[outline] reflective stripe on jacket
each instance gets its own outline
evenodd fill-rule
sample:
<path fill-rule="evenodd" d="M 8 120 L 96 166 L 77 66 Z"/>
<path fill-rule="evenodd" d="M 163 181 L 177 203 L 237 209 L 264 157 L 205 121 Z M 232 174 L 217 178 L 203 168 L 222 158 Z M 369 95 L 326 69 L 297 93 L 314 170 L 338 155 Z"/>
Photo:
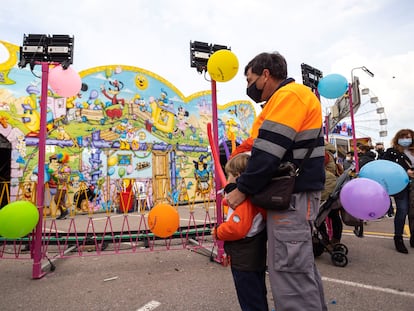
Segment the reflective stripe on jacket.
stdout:
<path fill-rule="evenodd" d="M 319 101 L 309 88 L 301 84 L 294 83 L 291 78 L 282 83 L 280 88 L 272 95 L 255 121 L 252 127 L 250 142 L 254 140 L 251 156 L 246 170 L 237 180 L 237 186 L 240 191 L 246 194 L 258 193 L 271 179 L 282 161 L 289 161 L 299 167 L 308 149 L 313 147 L 317 138 L 316 145 L 310 157 L 303 166 L 299 175 L 296 180 L 294 192 L 320 191 L 324 188 L 325 175 L 324 166 L 324 139 L 320 129 L 322 125 L 322 114 L 321 105 Z"/>

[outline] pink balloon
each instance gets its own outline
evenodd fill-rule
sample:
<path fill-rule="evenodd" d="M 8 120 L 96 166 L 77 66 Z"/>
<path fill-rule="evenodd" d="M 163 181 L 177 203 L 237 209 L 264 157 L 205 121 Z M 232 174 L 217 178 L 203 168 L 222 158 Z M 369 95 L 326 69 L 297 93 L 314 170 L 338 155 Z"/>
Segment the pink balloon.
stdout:
<path fill-rule="evenodd" d="M 76 95 L 80 92 L 82 84 L 81 78 L 77 72 L 71 67 L 68 67 L 65 71 L 60 64 L 49 71 L 49 84 L 55 93 L 63 97 L 71 97 Z"/>
<path fill-rule="evenodd" d="M 362 220 L 371 220 L 380 218 L 387 212 L 390 202 L 389 196 L 383 186 L 376 181 L 366 178 L 357 178 L 350 181 L 344 185 L 340 193 L 340 202 L 346 211 L 353 216 Z"/>

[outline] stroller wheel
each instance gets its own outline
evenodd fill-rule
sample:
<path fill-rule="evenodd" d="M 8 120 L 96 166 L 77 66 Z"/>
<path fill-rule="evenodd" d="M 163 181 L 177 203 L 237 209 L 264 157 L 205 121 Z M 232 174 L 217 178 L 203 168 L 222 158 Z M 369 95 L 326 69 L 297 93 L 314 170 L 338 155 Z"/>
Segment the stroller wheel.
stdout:
<path fill-rule="evenodd" d="M 348 250 L 347 246 L 341 243 L 337 243 L 339 244 L 335 244 L 333 250 L 334 251 L 340 252 L 346 255 L 348 254 Z"/>
<path fill-rule="evenodd" d="M 340 267 L 344 267 L 348 264 L 348 260 L 345 254 L 341 252 L 335 251 L 334 251 L 331 256 L 332 263 L 336 266 Z"/>

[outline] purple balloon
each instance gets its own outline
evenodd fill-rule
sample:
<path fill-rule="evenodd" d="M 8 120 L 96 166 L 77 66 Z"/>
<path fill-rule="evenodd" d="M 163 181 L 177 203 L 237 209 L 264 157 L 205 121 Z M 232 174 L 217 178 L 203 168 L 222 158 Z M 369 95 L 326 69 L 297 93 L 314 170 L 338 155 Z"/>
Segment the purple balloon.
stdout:
<path fill-rule="evenodd" d="M 93 90 L 90 91 L 89 100 L 94 100 L 94 99 L 98 98 L 99 94 L 98 91 L 93 89 Z"/>
<path fill-rule="evenodd" d="M 390 198 L 383 186 L 376 181 L 366 178 L 357 178 L 350 181 L 344 185 L 340 193 L 340 202 L 346 211 L 353 216 L 362 220 L 373 220 L 382 217 L 388 210 L 390 203 Z"/>

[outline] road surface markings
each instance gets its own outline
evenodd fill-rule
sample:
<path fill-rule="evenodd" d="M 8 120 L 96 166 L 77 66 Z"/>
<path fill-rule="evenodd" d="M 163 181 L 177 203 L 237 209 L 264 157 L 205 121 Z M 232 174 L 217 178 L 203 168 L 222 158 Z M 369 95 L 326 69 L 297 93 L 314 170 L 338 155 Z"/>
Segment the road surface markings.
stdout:
<path fill-rule="evenodd" d="M 137 311 L 150 311 L 155 309 L 161 305 L 161 303 L 157 301 L 153 300 L 149 302 L 143 306 L 136 310 Z"/>
<path fill-rule="evenodd" d="M 365 231 L 364 232 L 364 237 L 368 237 L 385 238 L 390 238 L 394 237 L 394 233 L 379 232 Z M 350 230 L 344 229 L 343 232 L 344 233 L 347 235 L 353 236 L 354 234 L 352 230 Z M 409 229 L 407 225 L 404 226 L 406 226 L 405 231 L 405 235 L 403 236 L 409 238 L 410 236 Z"/>
<path fill-rule="evenodd" d="M 397 290 L 389 288 L 385 288 L 381 287 L 368 285 L 360 283 L 342 280 L 325 277 L 322 277 L 323 282 L 324 281 L 341 284 L 366 289 L 373 290 L 386 293 L 414 298 L 414 293 Z"/>

